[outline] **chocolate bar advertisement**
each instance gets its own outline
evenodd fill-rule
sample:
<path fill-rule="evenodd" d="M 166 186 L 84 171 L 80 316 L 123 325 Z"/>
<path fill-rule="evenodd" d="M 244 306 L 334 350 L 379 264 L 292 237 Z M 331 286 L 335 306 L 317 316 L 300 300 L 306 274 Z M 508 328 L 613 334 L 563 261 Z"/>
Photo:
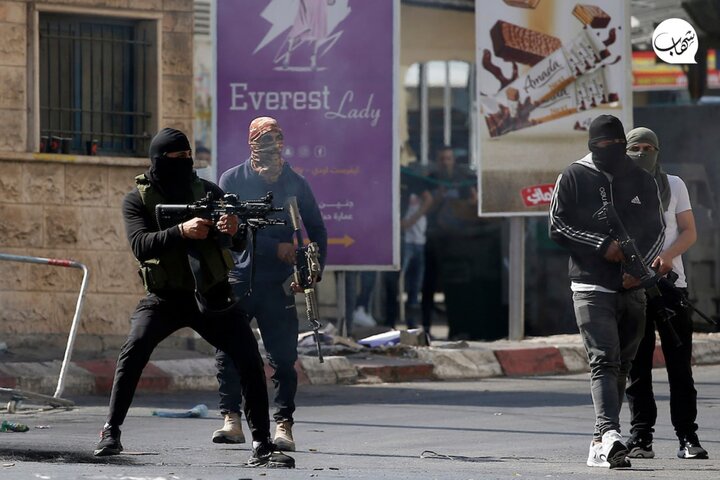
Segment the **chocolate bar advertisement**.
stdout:
<path fill-rule="evenodd" d="M 592 119 L 601 114 L 611 114 L 619 118 L 628 129 L 632 127 L 631 63 L 629 2 L 622 0 L 591 0 L 587 3 L 570 0 L 488 0 L 477 3 L 476 17 L 478 132 L 478 149 L 479 215 L 484 216 L 546 215 L 555 180 L 562 168 L 587 154 L 587 129 Z"/>

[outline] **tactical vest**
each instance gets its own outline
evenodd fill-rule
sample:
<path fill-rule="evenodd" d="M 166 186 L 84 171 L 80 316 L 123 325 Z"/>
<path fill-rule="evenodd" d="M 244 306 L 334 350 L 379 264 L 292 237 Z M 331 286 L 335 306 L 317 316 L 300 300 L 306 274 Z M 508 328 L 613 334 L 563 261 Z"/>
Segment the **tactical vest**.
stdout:
<path fill-rule="evenodd" d="M 187 246 L 184 242 L 167 249 L 157 257 L 139 262 L 139 272 L 146 290 L 152 293 L 166 292 L 172 290 L 195 291 L 196 285 L 188 260 Z M 227 275 L 234 265 L 232 256 L 228 250 L 220 247 L 214 239 L 208 238 L 204 240 L 192 240 L 194 249 L 199 255 L 202 267 L 200 272 L 195 273 L 202 275 L 200 293 L 205 293 L 212 287 L 227 279 Z M 152 218 L 156 218 L 155 209 L 157 204 L 168 203 L 160 193 L 150 183 L 143 173 L 135 178 L 136 186 L 144 205 Z M 193 200 L 198 201 L 206 195 L 202 181 L 196 177 L 192 185 Z"/>

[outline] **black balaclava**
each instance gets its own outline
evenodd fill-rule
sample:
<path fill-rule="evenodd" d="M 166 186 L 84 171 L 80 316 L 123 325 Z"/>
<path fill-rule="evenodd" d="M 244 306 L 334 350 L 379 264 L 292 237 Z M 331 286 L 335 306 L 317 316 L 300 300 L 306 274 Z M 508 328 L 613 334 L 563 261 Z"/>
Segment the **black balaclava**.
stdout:
<path fill-rule="evenodd" d="M 624 129 L 620 120 L 612 115 L 600 115 L 593 120 L 589 128 L 589 138 L 588 145 L 594 164 L 601 170 L 614 176 L 621 174 L 631 161 L 625 158 L 626 143 Z M 601 148 L 597 146 L 597 143 L 604 140 L 615 140 L 620 138 L 622 142 L 609 145 Z"/>
<path fill-rule="evenodd" d="M 195 177 L 192 158 L 168 158 L 167 153 L 186 151 L 191 149 L 188 139 L 185 134 L 178 130 L 170 128 L 164 128 L 154 136 L 150 144 L 149 153 L 152 164 L 146 174 L 152 185 L 156 188 L 166 197 L 167 201 L 174 203 L 185 203 L 193 200 L 191 184 Z"/>

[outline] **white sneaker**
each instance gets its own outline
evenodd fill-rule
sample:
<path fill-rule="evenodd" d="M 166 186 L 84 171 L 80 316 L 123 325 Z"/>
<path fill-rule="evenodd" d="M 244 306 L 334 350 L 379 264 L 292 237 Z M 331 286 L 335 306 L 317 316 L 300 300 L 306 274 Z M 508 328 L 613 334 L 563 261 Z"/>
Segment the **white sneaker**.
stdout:
<path fill-rule="evenodd" d="M 601 460 L 602 447 L 602 443 L 595 443 L 592 441 L 590 446 L 588 458 L 587 462 L 587 466 L 593 467 L 597 467 L 610 468 L 610 463 L 602 459 Z"/>
<path fill-rule="evenodd" d="M 365 311 L 364 307 L 360 306 L 353 312 L 353 324 L 362 327 L 373 327 L 377 325 L 377 323 L 373 317 L 369 313 Z"/>
<path fill-rule="evenodd" d="M 627 457 L 628 452 L 627 448 L 622 440 L 622 436 L 615 430 L 611 430 L 602 435 L 602 443 L 591 443 L 587 464 L 590 467 L 615 468 L 622 468 L 631 467 L 630 462 Z"/>

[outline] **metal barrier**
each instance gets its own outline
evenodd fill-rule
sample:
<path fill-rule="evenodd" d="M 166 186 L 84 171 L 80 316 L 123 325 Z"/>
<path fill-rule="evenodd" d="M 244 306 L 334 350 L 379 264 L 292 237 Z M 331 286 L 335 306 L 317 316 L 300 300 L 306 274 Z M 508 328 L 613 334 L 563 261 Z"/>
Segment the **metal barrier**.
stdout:
<path fill-rule="evenodd" d="M 64 382 L 71 356 L 78 327 L 88 281 L 88 270 L 86 265 L 72 260 L 62 259 L 51 259 L 39 257 L 23 256 L 0 253 L 0 260 L 39 264 L 81 269 L 83 272 L 83 277 L 73 319 L 70 330 L 56 389 L 52 397 L 54 399 L 59 399 L 64 389 Z M 43 395 L 26 392 L 17 391 L 18 396 L 27 396 L 27 398 L 32 398 L 43 397 Z M 1 389 L 4 391 L 10 390 L 8 389 Z"/>

